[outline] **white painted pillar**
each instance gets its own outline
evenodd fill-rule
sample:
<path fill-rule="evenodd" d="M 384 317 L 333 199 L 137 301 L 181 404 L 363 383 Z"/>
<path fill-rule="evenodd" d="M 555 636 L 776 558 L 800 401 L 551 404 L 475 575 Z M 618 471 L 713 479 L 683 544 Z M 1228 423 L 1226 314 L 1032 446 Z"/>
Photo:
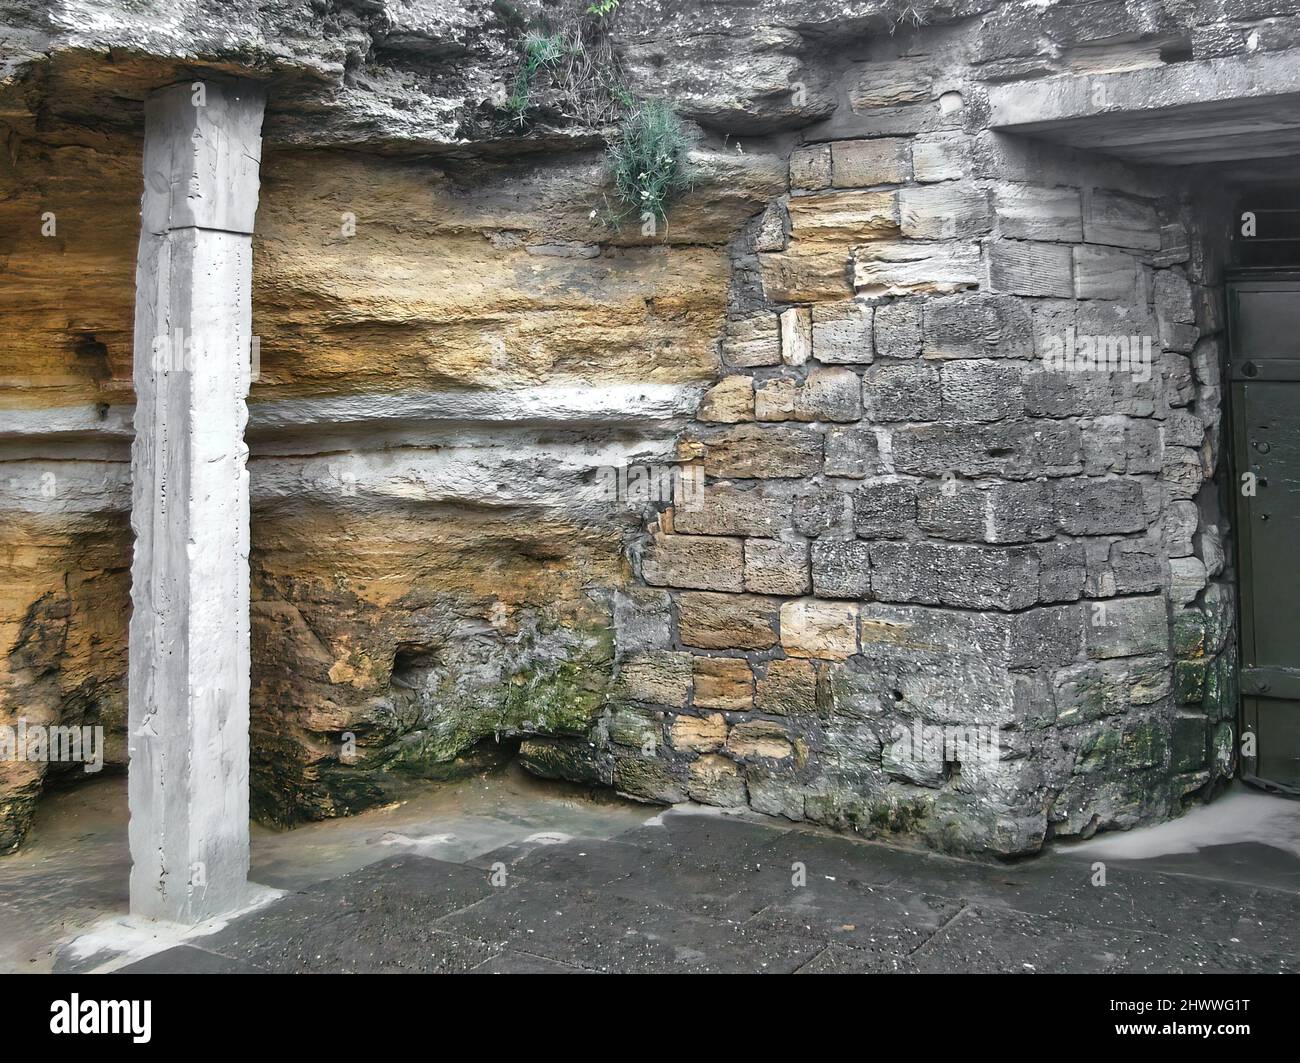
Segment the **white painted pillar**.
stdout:
<path fill-rule="evenodd" d="M 254 83 L 209 79 L 160 89 L 146 100 L 142 224 L 137 263 L 134 352 L 135 432 L 132 455 L 134 552 L 129 657 L 131 912 L 191 924 L 240 907 L 247 893 L 249 732 L 249 503 L 244 434 L 251 348 L 251 237 L 258 198 L 263 94 Z"/>

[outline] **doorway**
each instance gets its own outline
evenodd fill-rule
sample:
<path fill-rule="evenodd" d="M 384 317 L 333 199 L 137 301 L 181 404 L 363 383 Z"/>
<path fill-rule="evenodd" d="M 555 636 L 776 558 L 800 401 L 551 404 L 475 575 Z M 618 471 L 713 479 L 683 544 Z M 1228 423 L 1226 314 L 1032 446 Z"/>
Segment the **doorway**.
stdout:
<path fill-rule="evenodd" d="M 1243 776 L 1251 782 L 1300 795 L 1300 271 L 1257 267 L 1238 270 L 1228 277 L 1229 341 L 1229 375 L 1236 506 L 1236 535 L 1240 591 Z"/>

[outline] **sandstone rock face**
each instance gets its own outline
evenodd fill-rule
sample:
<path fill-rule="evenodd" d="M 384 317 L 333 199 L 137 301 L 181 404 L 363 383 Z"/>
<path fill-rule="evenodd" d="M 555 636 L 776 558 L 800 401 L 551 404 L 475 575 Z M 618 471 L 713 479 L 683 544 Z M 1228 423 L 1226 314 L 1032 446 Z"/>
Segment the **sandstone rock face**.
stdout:
<path fill-rule="evenodd" d="M 987 130 L 987 87 L 1046 75 L 1159 65 L 1189 42 L 1195 56 L 1245 54 L 1249 30 L 1202 5 L 923 4 L 900 24 L 897 4 L 784 0 L 722 5 L 626 0 L 609 27 L 632 89 L 662 93 L 703 130 L 693 154 L 696 182 L 654 237 L 603 225 L 602 129 L 549 117 L 522 134 L 496 120 L 519 69 L 521 28 L 540 8 L 433 0 L 304 6 L 253 2 L 137 5 L 67 0 L 3 8 L 0 114 L 9 146 L 0 165 L 0 569 L 0 722 L 103 724 L 110 766 L 123 761 L 133 274 L 140 188 L 140 102 L 152 88 L 207 72 L 258 77 L 269 89 L 252 293 L 259 365 L 251 396 L 253 814 L 276 823 L 348 813 L 385 800 L 402 778 L 438 779 L 518 753 L 528 769 L 657 801 L 691 799 L 860 830 L 915 832 L 938 846 L 1009 852 L 1171 814 L 1231 772 L 1235 716 L 1233 602 L 1217 505 L 1221 339 L 1214 243 L 1184 177 L 1010 141 Z M 20 842 L 45 778 L 63 765 L 0 763 L 0 850 Z M 1119 341 L 1151 358 L 1121 371 L 1082 357 Z"/>

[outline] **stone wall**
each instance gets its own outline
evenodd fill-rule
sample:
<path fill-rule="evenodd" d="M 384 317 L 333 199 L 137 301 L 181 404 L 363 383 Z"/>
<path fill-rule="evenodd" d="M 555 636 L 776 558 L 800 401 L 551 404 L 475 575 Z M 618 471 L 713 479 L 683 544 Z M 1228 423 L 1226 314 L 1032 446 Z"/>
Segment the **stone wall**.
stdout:
<path fill-rule="evenodd" d="M 262 78 L 270 91 L 254 271 L 261 372 L 251 394 L 254 814 L 273 822 L 346 813 L 387 799 L 402 778 L 432 779 L 520 753 L 535 772 L 607 785 L 645 800 L 695 799 L 867 831 L 915 831 L 937 845 L 1023 853 L 1047 840 L 1169 815 L 1232 771 L 1236 697 L 1229 547 L 1217 500 L 1222 329 L 1215 215 L 1184 170 L 1138 168 L 988 131 L 988 86 L 1047 75 L 1127 69 L 1283 46 L 1293 16 L 1279 9 L 1134 3 L 899 5 L 788 0 L 719 4 L 625 2 L 612 30 L 634 88 L 664 93 L 701 127 L 696 185 L 655 238 L 608 231 L 594 215 L 607 192 L 597 129 L 542 128 L 512 141 L 483 122 L 514 77 L 517 33 L 492 5 L 330 4 L 321 20 L 250 1 L 139 19 L 79 0 L 41 11 L 10 3 L 4 10 L 3 330 L 0 358 L 0 545 L 7 578 L 0 624 L 0 719 L 103 720 L 120 766 L 129 550 L 130 324 L 139 173 L 139 102 L 150 88 L 208 69 Z M 1071 336 L 1152 338 L 1151 374 L 1074 372 L 1044 360 Z M 18 844 L 43 781 L 41 766 L 0 765 L 0 849 Z M 609 472 L 675 468 L 683 491 L 675 506 L 609 493 Z M 934 735 L 972 739 L 996 758 L 925 753 Z M 40 235 L 43 210 L 58 214 L 58 235 Z"/>

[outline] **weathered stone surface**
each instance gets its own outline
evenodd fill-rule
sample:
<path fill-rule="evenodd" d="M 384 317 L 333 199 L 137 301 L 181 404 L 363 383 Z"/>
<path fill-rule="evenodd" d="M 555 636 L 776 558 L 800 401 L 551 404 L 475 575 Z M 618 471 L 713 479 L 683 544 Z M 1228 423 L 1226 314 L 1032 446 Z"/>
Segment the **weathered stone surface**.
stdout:
<path fill-rule="evenodd" d="M 881 357 L 896 359 L 908 359 L 917 357 L 920 352 L 922 339 L 922 304 L 920 300 L 909 300 L 905 299 L 877 306 L 873 320 L 875 349 Z"/>
<path fill-rule="evenodd" d="M 1033 551 L 1021 548 L 984 549 L 972 546 L 923 543 L 900 543 L 879 541 L 871 545 L 872 588 L 874 596 L 883 601 L 949 605 L 967 608 L 1022 609 L 1038 600 L 1038 557 Z"/>
<path fill-rule="evenodd" d="M 695 707 L 731 711 L 747 711 L 753 708 L 753 675 L 747 660 L 739 658 L 703 657 L 696 656 L 694 660 L 695 690 L 693 703 Z"/>
<path fill-rule="evenodd" d="M 983 190 L 966 187 L 955 181 L 939 184 L 915 186 L 900 190 L 898 203 L 901 232 L 907 238 L 927 240 L 948 240 L 978 237 L 989 232 L 991 224 L 987 195 Z"/>
<path fill-rule="evenodd" d="M 975 244 L 958 240 L 938 241 L 893 241 L 881 239 L 857 247 L 852 254 L 854 288 L 860 294 L 874 298 L 921 293 L 946 293 L 977 287 L 980 281 L 980 258 Z"/>
<path fill-rule="evenodd" d="M 727 807 L 746 805 L 747 793 L 744 778 L 740 769 L 732 760 L 716 755 L 705 755 L 690 764 L 687 791 L 691 798 L 704 804 Z"/>
<path fill-rule="evenodd" d="M 1087 656 L 1094 659 L 1102 659 L 1168 652 L 1170 639 L 1167 607 L 1163 599 L 1158 597 L 1114 599 L 1104 603 L 1095 603 L 1090 607 L 1089 620 L 1085 628 Z"/>
<path fill-rule="evenodd" d="M 832 161 L 830 145 L 819 144 L 799 148 L 792 152 L 790 158 L 790 187 L 794 189 L 815 191 L 825 189 L 830 186 Z"/>
<path fill-rule="evenodd" d="M 807 593 L 810 589 L 810 573 L 807 543 L 799 541 L 789 542 L 771 539 L 751 538 L 745 541 L 744 589 L 755 594 L 798 595 Z"/>
<path fill-rule="evenodd" d="M 1025 402 L 1020 369 L 997 362 L 970 360 L 954 362 L 944 365 L 940 373 L 942 405 L 941 416 L 944 420 L 960 422 L 975 422 L 994 421 L 1023 415 Z"/>
<path fill-rule="evenodd" d="M 1000 184 L 995 188 L 993 199 L 999 234 L 1004 237 L 1020 240 L 1034 240 L 1075 242 L 1083 240 L 1081 200 L 1078 190 L 1067 188 L 1049 188 L 1020 184 Z"/>
<path fill-rule="evenodd" d="M 863 413 L 861 380 L 856 373 L 848 369 L 818 368 L 810 372 L 795 397 L 794 417 L 801 421 L 853 422 L 861 418 Z"/>
<path fill-rule="evenodd" d="M 726 751 L 733 756 L 747 760 L 782 760 L 794 756 L 794 748 L 789 734 L 782 725 L 773 721 L 757 719 L 736 724 L 731 730 L 726 743 Z"/>
<path fill-rule="evenodd" d="M 684 644 L 704 649 L 764 649 L 776 644 L 775 624 L 777 613 L 775 603 L 768 599 L 750 595 L 735 595 L 695 592 L 684 592 L 677 597 L 679 633 Z"/>
<path fill-rule="evenodd" d="M 1133 256 L 1118 250 L 1081 244 L 1073 248 L 1073 266 L 1076 297 L 1082 299 L 1112 299 L 1132 301 L 1135 297 L 1137 278 L 1137 263 Z"/>
<path fill-rule="evenodd" d="M 786 365 L 801 366 L 811 357 L 812 344 L 812 321 L 810 311 L 806 308 L 791 308 L 782 312 L 780 316 L 781 344 L 782 359 Z"/>
<path fill-rule="evenodd" d="M 725 364 L 732 367 L 743 368 L 781 364 L 781 350 L 779 317 L 775 312 L 761 311 L 736 320 L 728 320 L 722 344 L 722 357 Z"/>
<path fill-rule="evenodd" d="M 808 476 L 820 470 L 823 457 L 821 435 L 812 429 L 743 425 L 709 437 L 706 442 L 704 465 L 707 475 L 721 477 L 764 478 L 787 478 Z"/>
<path fill-rule="evenodd" d="M 726 740 L 728 729 L 725 717 L 717 713 L 707 713 L 699 716 L 689 715 L 677 715 L 673 720 L 669 731 L 670 741 L 674 748 L 697 753 L 711 753 L 721 749 Z"/>
<path fill-rule="evenodd" d="M 743 375 L 733 375 L 725 378 L 706 392 L 697 414 L 698 419 L 705 422 L 734 423 L 754 420 L 754 385 L 751 377 Z"/>
<path fill-rule="evenodd" d="M 899 479 L 880 479 L 866 482 L 854 490 L 853 497 L 854 528 L 857 535 L 867 539 L 889 539 L 906 537 L 917 516 L 917 501 L 916 488 L 913 482 Z"/>
<path fill-rule="evenodd" d="M 827 476 L 859 479 L 881 473 L 884 467 L 880 457 L 878 440 L 875 432 L 866 426 L 833 428 L 826 433 L 824 443 L 825 452 L 824 471 Z"/>
<path fill-rule="evenodd" d="M 814 715 L 817 710 L 817 673 L 814 664 L 809 661 L 792 658 L 771 660 L 767 665 L 766 672 L 757 678 L 755 690 L 755 707 L 758 711 L 775 715 L 806 716 Z"/>
<path fill-rule="evenodd" d="M 1068 246 L 1041 242 L 1006 240 L 994 240 L 989 247 L 989 283 L 991 290 L 1029 296 L 1068 297 L 1073 296 L 1072 253 Z"/>
<path fill-rule="evenodd" d="M 781 645 L 790 657 L 837 659 L 851 656 L 857 649 L 858 606 L 852 604 L 837 602 L 826 602 L 805 598 L 783 604 L 780 611 L 781 625 Z"/>
<path fill-rule="evenodd" d="M 811 549 L 813 591 L 820 598 L 864 599 L 870 597 L 870 568 L 868 544 L 857 541 L 846 541 L 821 538 L 813 542 Z"/>
<path fill-rule="evenodd" d="M 864 380 L 865 415 L 873 423 L 938 420 L 942 412 L 942 393 L 940 387 L 938 368 L 929 364 L 877 365 Z"/>
<path fill-rule="evenodd" d="M 1014 298 L 976 293 L 927 300 L 925 305 L 922 353 L 929 358 L 1027 358 L 1033 351 L 1030 317 L 1023 302 Z"/>
<path fill-rule="evenodd" d="M 872 307 L 855 301 L 843 304 L 819 305 L 812 307 L 812 355 L 820 362 L 827 364 L 869 364 L 873 358 L 872 325 Z"/>
<path fill-rule="evenodd" d="M 743 572 L 744 566 L 742 540 L 698 535 L 655 535 L 646 546 L 642 558 L 642 575 L 650 585 L 724 591 L 739 591 L 743 589 Z"/>
<path fill-rule="evenodd" d="M 1157 213 L 1149 200 L 1094 188 L 1084 199 L 1083 208 L 1084 239 L 1089 243 L 1152 250 L 1160 249 L 1161 244 L 1161 229 Z"/>
<path fill-rule="evenodd" d="M 837 188 L 854 188 L 903 183 L 910 178 L 908 143 L 904 138 L 880 138 L 871 140 L 837 141 L 831 145 L 831 183 Z"/>
<path fill-rule="evenodd" d="M 640 653 L 621 662 L 615 689 L 616 694 L 638 702 L 676 707 L 683 707 L 689 698 L 692 674 L 692 657 L 687 653 L 671 651 Z"/>

